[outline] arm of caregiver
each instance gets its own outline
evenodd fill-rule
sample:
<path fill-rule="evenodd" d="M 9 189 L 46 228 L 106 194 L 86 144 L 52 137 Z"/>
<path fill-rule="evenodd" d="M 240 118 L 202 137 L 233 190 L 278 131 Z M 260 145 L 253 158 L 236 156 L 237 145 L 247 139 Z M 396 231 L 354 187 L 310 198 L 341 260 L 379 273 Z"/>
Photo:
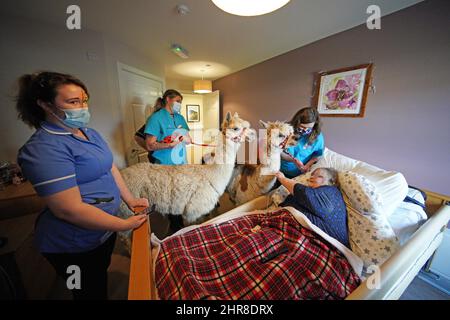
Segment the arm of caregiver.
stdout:
<path fill-rule="evenodd" d="M 303 162 L 292 156 L 290 156 L 284 152 L 282 152 L 281 155 L 281 159 L 288 162 L 292 162 L 296 165 L 299 170 L 304 171 L 308 171 L 305 169 L 307 169 Z M 315 162 L 311 164 L 311 165 L 315 163 Z M 309 170 L 309 167 L 308 168 Z"/>
<path fill-rule="evenodd" d="M 148 207 L 149 203 L 147 199 L 141 198 L 135 198 L 131 193 L 125 183 L 117 167 L 113 164 L 111 171 L 115 181 L 120 191 L 121 197 L 126 204 L 127 204 L 130 209 L 141 206 L 144 207 Z"/>
<path fill-rule="evenodd" d="M 43 198 L 53 214 L 60 219 L 64 220 L 73 224 L 87 229 L 98 230 L 121 231 L 125 231 L 139 227 L 145 220 L 146 216 L 135 215 L 125 220 L 109 214 L 94 206 L 83 202 L 80 193 L 78 186 L 53 194 Z"/>
<path fill-rule="evenodd" d="M 152 135 L 147 135 L 145 141 L 146 145 L 146 149 L 149 151 L 155 151 L 165 149 L 170 149 L 181 143 L 181 141 L 177 139 L 171 143 L 167 143 L 157 142 L 157 137 Z"/>

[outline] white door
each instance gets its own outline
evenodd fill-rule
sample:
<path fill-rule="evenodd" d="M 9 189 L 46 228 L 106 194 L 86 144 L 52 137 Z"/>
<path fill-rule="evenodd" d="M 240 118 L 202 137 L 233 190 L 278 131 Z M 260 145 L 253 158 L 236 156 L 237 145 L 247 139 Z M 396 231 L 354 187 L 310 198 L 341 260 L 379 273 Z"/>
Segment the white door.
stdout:
<path fill-rule="evenodd" d="M 119 83 L 120 87 L 121 105 L 122 116 L 124 132 L 124 137 L 126 154 L 128 165 L 143 161 L 147 161 L 147 152 L 138 146 L 134 141 L 134 134 L 141 126 L 145 124 L 146 120 L 153 112 L 153 107 L 157 98 L 163 94 L 164 85 L 162 79 L 118 62 Z"/>

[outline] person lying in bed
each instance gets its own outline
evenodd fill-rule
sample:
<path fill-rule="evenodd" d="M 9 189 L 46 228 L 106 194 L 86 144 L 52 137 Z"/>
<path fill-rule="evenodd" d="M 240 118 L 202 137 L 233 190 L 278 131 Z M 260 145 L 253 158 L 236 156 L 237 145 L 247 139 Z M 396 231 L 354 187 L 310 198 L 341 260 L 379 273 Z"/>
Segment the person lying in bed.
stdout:
<path fill-rule="evenodd" d="M 280 206 L 285 207 L 291 206 L 298 210 L 307 216 L 312 223 L 347 247 L 351 247 L 349 245 L 347 226 L 347 216 L 346 207 L 341 193 L 338 187 L 338 176 L 336 170 L 329 168 L 318 168 L 312 172 L 310 179 L 308 181 L 309 186 L 303 185 L 291 179 L 286 178 L 283 173 L 279 172 L 276 175 L 281 184 L 288 190 L 290 194 Z"/>

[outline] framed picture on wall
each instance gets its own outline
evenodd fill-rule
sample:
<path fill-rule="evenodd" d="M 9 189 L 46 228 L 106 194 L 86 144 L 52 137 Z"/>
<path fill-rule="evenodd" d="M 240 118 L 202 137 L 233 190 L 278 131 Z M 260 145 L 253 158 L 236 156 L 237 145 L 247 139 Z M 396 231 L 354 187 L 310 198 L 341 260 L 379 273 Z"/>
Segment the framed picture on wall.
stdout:
<path fill-rule="evenodd" d="M 186 105 L 186 109 L 187 121 L 190 122 L 200 122 L 200 106 L 198 105 Z"/>
<path fill-rule="evenodd" d="M 364 117 L 368 91 L 371 79 L 373 65 L 372 63 L 318 73 L 313 103 L 317 108 L 321 116 L 326 117 Z"/>

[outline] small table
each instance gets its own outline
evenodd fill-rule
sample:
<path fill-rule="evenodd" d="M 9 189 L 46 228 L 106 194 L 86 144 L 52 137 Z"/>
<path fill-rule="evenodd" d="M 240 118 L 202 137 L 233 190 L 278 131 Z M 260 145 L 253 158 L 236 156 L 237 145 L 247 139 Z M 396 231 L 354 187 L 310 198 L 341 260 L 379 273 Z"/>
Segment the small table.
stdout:
<path fill-rule="evenodd" d="M 42 211 L 45 207 L 44 202 L 36 193 L 30 182 L 27 181 L 19 185 L 9 185 L 4 189 L 0 191 L 0 220 L 23 216 L 24 215 L 31 214 Z"/>
<path fill-rule="evenodd" d="M 36 220 L 39 214 L 45 207 L 44 202 L 35 192 L 30 182 L 25 182 L 19 185 L 10 185 L 0 191 L 0 236 L 7 238 L 7 244 L 0 248 L 0 265 L 9 276 L 16 292 L 16 298 L 21 299 L 45 299 L 56 278 L 56 274 L 50 265 L 36 249 L 33 244 L 34 226 Z"/>

